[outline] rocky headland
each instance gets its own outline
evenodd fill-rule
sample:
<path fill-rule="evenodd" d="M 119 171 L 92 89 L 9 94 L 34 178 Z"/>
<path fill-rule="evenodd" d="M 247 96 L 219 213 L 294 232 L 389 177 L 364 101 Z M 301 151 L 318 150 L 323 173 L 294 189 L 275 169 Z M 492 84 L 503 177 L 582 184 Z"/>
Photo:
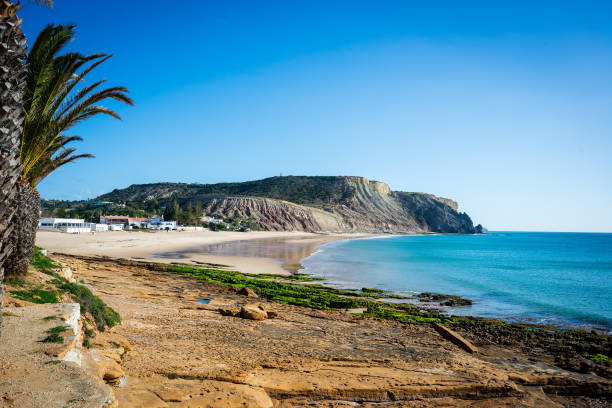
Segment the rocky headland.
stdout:
<path fill-rule="evenodd" d="M 363 177 L 321 177 L 289 176 L 239 183 L 200 184 L 162 183 L 135 185 L 100 196 L 93 201 L 116 201 L 142 203 L 153 200 L 163 205 L 169 205 L 175 200 L 183 207 L 200 205 L 206 215 L 219 218 L 233 218 L 250 221 L 262 229 L 277 231 L 395 233 L 475 233 L 474 226 L 469 216 L 458 211 L 458 205 L 455 201 L 429 194 L 392 191 L 387 184 L 377 181 L 371 181 Z"/>

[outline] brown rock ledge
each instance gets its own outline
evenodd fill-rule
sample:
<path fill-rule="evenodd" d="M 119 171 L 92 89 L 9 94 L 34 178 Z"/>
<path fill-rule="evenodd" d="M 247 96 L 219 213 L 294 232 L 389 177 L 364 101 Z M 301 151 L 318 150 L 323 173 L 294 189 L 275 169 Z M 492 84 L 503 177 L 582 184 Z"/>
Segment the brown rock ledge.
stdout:
<path fill-rule="evenodd" d="M 78 279 L 84 279 L 101 298 L 121 314 L 123 323 L 114 330 L 132 343 L 133 349 L 124 360 L 125 385 L 113 389 L 121 407 L 217 407 L 236 406 L 273 407 L 298 406 L 321 407 L 370 406 L 385 407 L 416 406 L 421 407 L 454 406 L 505 407 L 575 406 L 576 401 L 593 399 L 604 406 L 610 393 L 610 381 L 595 375 L 572 373 L 512 350 L 479 345 L 479 354 L 470 354 L 442 337 L 431 326 L 379 320 L 333 311 L 317 311 L 258 299 L 264 310 L 272 309 L 278 313 L 277 318 L 256 321 L 221 315 L 219 309 L 240 310 L 246 300 L 232 288 L 131 265 L 119 265 L 110 260 L 93 261 L 64 256 L 60 260 L 78 271 Z M 212 298 L 204 308 L 194 308 L 194 300 L 205 296 Z"/>

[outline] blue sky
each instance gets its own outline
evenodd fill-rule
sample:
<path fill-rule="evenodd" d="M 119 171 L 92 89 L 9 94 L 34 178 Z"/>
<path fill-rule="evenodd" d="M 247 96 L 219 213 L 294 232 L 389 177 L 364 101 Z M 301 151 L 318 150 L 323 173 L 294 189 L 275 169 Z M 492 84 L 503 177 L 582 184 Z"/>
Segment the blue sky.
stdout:
<path fill-rule="evenodd" d="M 73 129 L 86 140 L 78 145 L 79 151 L 96 154 L 96 158 L 65 166 L 38 185 L 44 198 L 83 199 L 136 183 L 164 181 L 201 182 L 244 181 L 278 175 L 358 175 L 385 182 L 395 190 L 428 192 L 457 200 L 474 221 L 492 229 L 556 231 L 612 231 L 612 24 L 612 6 L 606 2 L 528 2 L 304 1 L 286 2 L 138 1 L 92 2 L 57 0 L 50 10 L 28 3 L 20 13 L 29 43 L 47 23 L 77 23 L 77 37 L 70 47 L 84 53 L 109 52 L 115 55 L 90 78 L 108 78 L 108 84 L 128 86 L 136 105 L 132 108 L 114 105 L 124 119 L 96 118 Z"/>

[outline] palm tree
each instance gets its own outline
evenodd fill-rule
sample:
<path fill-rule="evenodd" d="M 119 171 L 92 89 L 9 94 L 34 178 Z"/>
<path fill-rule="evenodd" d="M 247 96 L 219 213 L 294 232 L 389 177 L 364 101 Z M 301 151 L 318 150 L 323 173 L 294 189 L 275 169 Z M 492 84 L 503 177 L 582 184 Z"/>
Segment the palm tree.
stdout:
<path fill-rule="evenodd" d="M 0 146 L 0 306 L 2 302 L 4 270 L 4 265 L 13 248 L 9 238 L 14 227 L 13 221 L 15 214 L 14 198 L 17 192 L 16 180 L 19 174 L 19 164 L 18 153 L 24 115 L 22 100 L 26 74 L 26 40 L 21 28 L 21 20 L 16 16 L 20 8 L 19 2 L 15 3 L 4 0 L 0 0 Z M 38 2 L 52 7 L 50 0 Z"/>
<path fill-rule="evenodd" d="M 23 99 L 25 115 L 19 148 L 19 163 L 21 167 L 16 198 L 17 212 L 13 222 L 14 227 L 9 240 L 15 248 L 5 263 L 5 272 L 7 276 L 26 276 L 29 260 L 33 252 L 36 231 L 40 209 L 40 199 L 35 187 L 43 179 L 59 167 L 80 158 L 94 156 L 87 154 L 74 154 L 75 149 L 66 145 L 72 142 L 82 140 L 79 136 L 68 136 L 65 132 L 82 121 L 99 114 L 107 115 L 120 119 L 120 115 L 108 108 L 97 104 L 103 100 L 112 99 L 131 105 L 133 101 L 127 96 L 128 90 L 123 87 L 115 87 L 98 89 L 105 81 L 101 80 L 82 87 L 86 76 L 99 65 L 109 59 L 112 55 L 96 54 L 85 56 L 79 53 L 71 52 L 59 55 L 64 46 L 74 38 L 74 25 L 48 25 L 38 36 L 27 57 L 28 69 Z"/>

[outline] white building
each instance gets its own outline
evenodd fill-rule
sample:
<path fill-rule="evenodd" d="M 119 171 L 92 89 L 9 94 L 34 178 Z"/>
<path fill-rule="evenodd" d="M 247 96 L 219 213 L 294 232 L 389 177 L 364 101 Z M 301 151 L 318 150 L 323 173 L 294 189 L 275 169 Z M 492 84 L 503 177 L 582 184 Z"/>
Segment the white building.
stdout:
<path fill-rule="evenodd" d="M 48 230 L 57 230 L 68 233 L 86 233 L 92 231 L 92 223 L 85 223 L 83 219 L 67 218 L 55 218 L 43 217 L 39 219 L 38 228 Z"/>
<path fill-rule="evenodd" d="M 96 223 L 97 224 L 92 224 L 92 226 L 91 230 L 97 232 L 102 232 L 107 231 L 109 230 L 109 226 L 108 224 L 104 224 Z"/>
<path fill-rule="evenodd" d="M 134 226 L 139 228 L 143 228 L 145 223 L 150 220 L 147 218 L 138 217 L 120 216 L 100 216 L 100 222 L 103 224 L 122 224 L 127 227 Z"/>
<path fill-rule="evenodd" d="M 156 219 L 154 220 L 150 220 L 146 222 L 145 222 L 144 226 L 152 230 L 176 230 L 177 226 L 177 225 L 176 221 L 167 221 Z"/>
<path fill-rule="evenodd" d="M 220 219 L 212 217 L 203 217 L 200 219 L 204 222 L 219 224 L 220 223 L 225 223 L 223 219 Z"/>
<path fill-rule="evenodd" d="M 38 225 L 38 229 L 46 230 L 59 231 L 69 233 L 82 233 L 108 231 L 110 226 L 104 224 L 90 223 L 86 223 L 83 219 L 69 218 L 62 218 L 40 217 Z"/>
<path fill-rule="evenodd" d="M 177 229 L 177 231 L 187 231 L 191 232 L 204 231 L 209 229 L 201 226 L 178 226 Z"/>

